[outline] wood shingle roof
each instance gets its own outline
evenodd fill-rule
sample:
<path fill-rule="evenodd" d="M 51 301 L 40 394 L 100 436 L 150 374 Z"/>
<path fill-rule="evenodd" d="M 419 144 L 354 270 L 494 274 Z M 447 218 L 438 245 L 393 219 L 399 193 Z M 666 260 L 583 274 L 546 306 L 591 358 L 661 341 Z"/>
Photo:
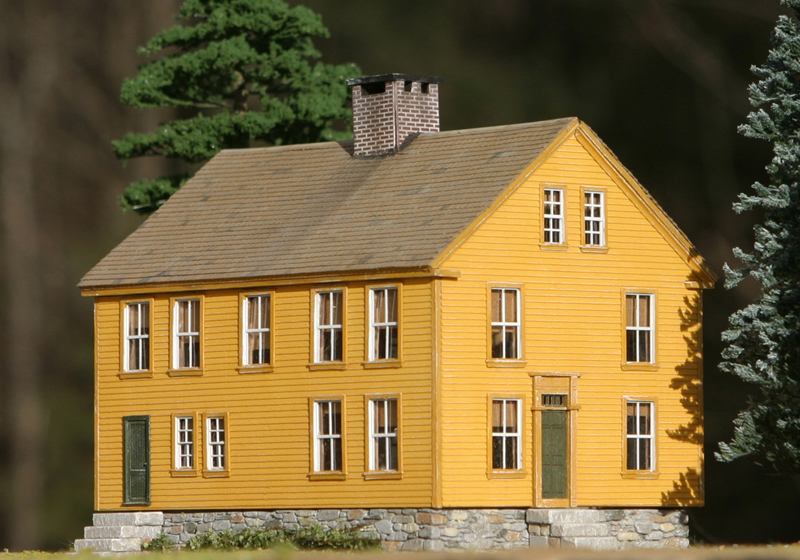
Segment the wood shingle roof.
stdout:
<path fill-rule="evenodd" d="M 83 289 L 175 283 L 237 280 L 339 272 L 356 273 L 383 270 L 411 270 L 427 268 L 563 131 L 578 121 L 568 118 L 541 122 L 420 135 L 396 155 L 371 158 L 353 158 L 346 143 L 335 142 L 281 147 L 222 151 L 212 159 L 158 211 L 86 274 L 78 286 Z"/>

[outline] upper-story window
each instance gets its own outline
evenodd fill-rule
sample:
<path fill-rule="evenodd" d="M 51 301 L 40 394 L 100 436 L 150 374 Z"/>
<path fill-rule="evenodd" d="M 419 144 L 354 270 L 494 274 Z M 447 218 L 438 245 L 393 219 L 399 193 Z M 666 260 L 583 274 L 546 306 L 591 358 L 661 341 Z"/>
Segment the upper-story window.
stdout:
<path fill-rule="evenodd" d="M 314 402 L 314 472 L 338 472 L 343 470 L 342 455 L 342 413 L 341 400 L 323 400 Z"/>
<path fill-rule="evenodd" d="M 544 194 L 543 221 L 543 233 L 544 243 L 557 244 L 564 244 L 564 189 L 544 188 Z"/>
<path fill-rule="evenodd" d="M 370 399 L 369 408 L 370 433 L 369 458 L 371 471 L 397 471 L 399 463 L 398 444 L 398 402 L 396 398 Z"/>
<path fill-rule="evenodd" d="M 500 470 L 515 470 L 521 468 L 521 412 L 522 408 L 520 399 L 492 399 L 492 468 Z"/>
<path fill-rule="evenodd" d="M 175 301 L 173 332 L 173 369 L 200 368 L 200 299 L 180 299 Z"/>
<path fill-rule="evenodd" d="M 627 402 L 626 407 L 626 470 L 634 470 L 647 471 L 654 470 L 655 464 L 654 411 L 654 402 Z"/>
<path fill-rule="evenodd" d="M 508 359 L 517 359 L 521 358 L 520 337 L 520 290 L 513 288 L 491 288 L 491 358 Z"/>
<path fill-rule="evenodd" d="M 146 371 L 150 369 L 150 302 L 133 302 L 126 304 L 124 311 L 125 338 L 123 363 L 125 372 Z"/>
<path fill-rule="evenodd" d="M 370 327 L 369 350 L 369 360 L 398 359 L 398 288 L 392 287 L 370 289 L 369 294 L 370 306 L 369 313 Z"/>
<path fill-rule="evenodd" d="M 269 294 L 261 294 L 244 297 L 243 318 L 244 329 L 243 338 L 243 365 L 250 365 L 271 364 L 271 330 L 270 326 L 271 298 Z"/>
<path fill-rule="evenodd" d="M 316 293 L 315 316 L 315 362 L 338 362 L 343 360 L 343 293 L 340 289 L 335 291 L 321 291 Z"/>
<path fill-rule="evenodd" d="M 626 313 L 626 361 L 633 363 L 639 362 L 650 363 L 654 362 L 654 296 L 650 294 L 628 293 L 625 295 Z"/>
<path fill-rule="evenodd" d="M 584 193 L 584 244 L 588 246 L 605 246 L 605 199 L 603 191 L 592 191 L 586 190 Z"/>

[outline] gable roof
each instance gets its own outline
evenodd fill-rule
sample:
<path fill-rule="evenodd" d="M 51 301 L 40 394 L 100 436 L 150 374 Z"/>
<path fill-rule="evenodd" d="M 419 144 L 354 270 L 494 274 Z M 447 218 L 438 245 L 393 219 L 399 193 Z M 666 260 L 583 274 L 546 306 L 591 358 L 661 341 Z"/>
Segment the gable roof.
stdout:
<path fill-rule="evenodd" d="M 222 151 L 211 160 L 164 205 L 90 271 L 78 285 L 83 289 L 177 283 L 252 279 L 292 275 L 312 275 L 339 272 L 358 273 L 381 270 L 410 270 L 427 268 L 478 216 L 487 211 L 512 182 L 561 135 L 578 124 L 576 117 L 541 122 L 420 135 L 395 156 L 356 159 L 350 155 L 348 143 L 325 143 L 269 148 Z"/>

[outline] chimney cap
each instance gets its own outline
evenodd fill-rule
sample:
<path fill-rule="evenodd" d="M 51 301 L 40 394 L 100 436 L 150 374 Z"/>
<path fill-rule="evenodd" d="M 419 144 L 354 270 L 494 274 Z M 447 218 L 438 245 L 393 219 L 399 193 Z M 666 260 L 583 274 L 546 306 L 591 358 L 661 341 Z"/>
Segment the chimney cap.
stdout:
<path fill-rule="evenodd" d="M 398 73 L 391 73 L 389 74 L 383 74 L 350 79 L 347 80 L 347 84 L 350 86 L 381 82 L 394 81 L 406 81 L 439 84 L 443 82 L 443 78 L 431 76 L 421 76 Z"/>

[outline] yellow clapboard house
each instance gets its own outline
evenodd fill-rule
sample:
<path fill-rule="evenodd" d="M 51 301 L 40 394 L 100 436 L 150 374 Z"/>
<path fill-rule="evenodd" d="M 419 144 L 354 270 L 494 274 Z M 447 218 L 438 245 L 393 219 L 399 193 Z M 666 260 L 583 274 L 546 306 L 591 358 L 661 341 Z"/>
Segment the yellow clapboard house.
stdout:
<path fill-rule="evenodd" d="M 679 508 L 703 505 L 702 292 L 717 279 L 685 236 L 588 126 L 576 118 L 458 131 L 438 132 L 438 79 L 392 74 L 352 80 L 355 142 L 223 151 L 82 279 L 80 289 L 95 300 L 95 507 L 98 512 L 193 512 L 360 509 L 374 511 L 425 509 L 430 518 L 435 512 L 588 508 Z"/>

